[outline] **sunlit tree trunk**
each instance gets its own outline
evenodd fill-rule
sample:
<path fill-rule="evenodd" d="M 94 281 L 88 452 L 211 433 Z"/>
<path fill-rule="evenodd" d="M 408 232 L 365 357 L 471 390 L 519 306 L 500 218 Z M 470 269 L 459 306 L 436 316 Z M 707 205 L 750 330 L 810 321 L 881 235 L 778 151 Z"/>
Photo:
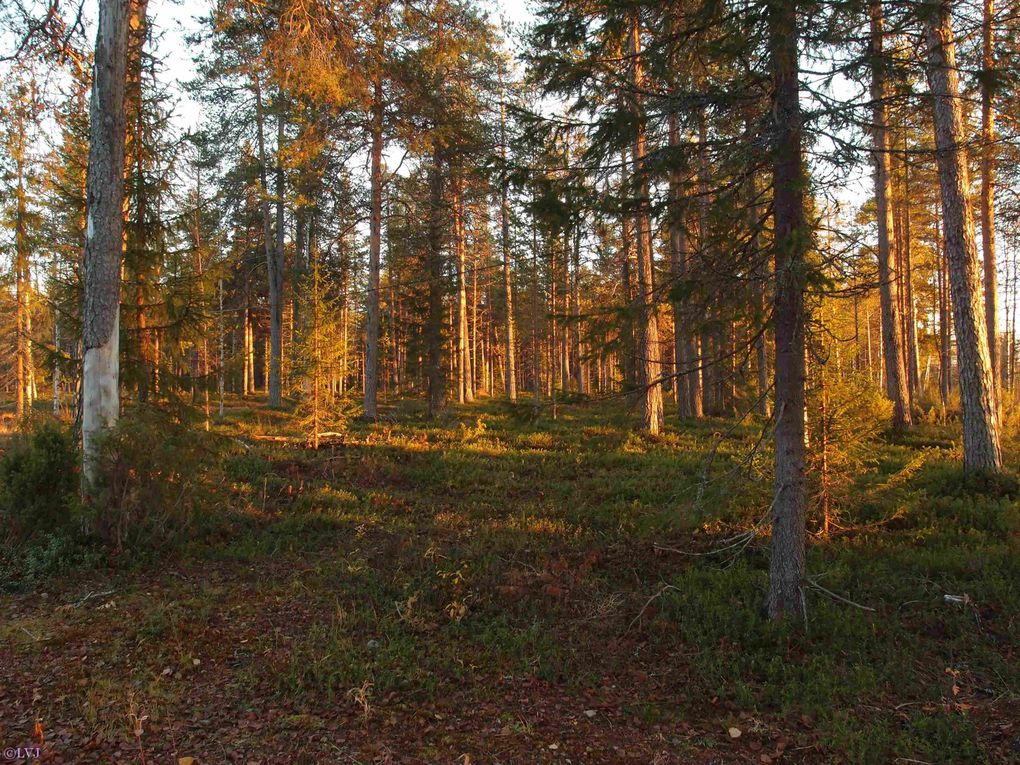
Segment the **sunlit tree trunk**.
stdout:
<path fill-rule="evenodd" d="M 674 382 L 679 416 L 683 418 L 695 416 L 694 378 L 701 373 L 690 369 L 697 364 L 690 351 L 690 331 L 683 301 L 674 295 L 672 302 L 674 325 L 674 343 L 675 377 Z M 688 257 L 688 242 L 685 224 L 686 203 L 682 173 L 678 168 L 670 170 L 669 185 L 670 204 L 669 213 L 669 232 L 671 277 L 676 288 L 684 278 Z M 669 118 L 668 144 L 675 150 L 680 146 L 680 133 L 676 116 L 671 114 Z"/>
<path fill-rule="evenodd" d="M 639 363 L 641 371 L 640 382 L 643 387 L 643 406 L 642 429 L 653 435 L 658 433 L 663 423 L 663 408 L 660 355 L 653 275 L 653 249 L 649 208 L 648 180 L 644 168 L 646 151 L 645 122 L 640 92 L 644 84 L 641 50 L 641 31 L 639 17 L 634 14 L 631 28 L 632 80 L 637 111 L 637 131 L 633 148 L 634 170 L 638 192 L 638 207 L 635 223 L 640 315 L 639 330 L 640 334 Z"/>
<path fill-rule="evenodd" d="M 274 239 L 268 179 L 268 157 L 265 143 L 265 109 L 260 80 L 254 74 L 252 80 L 255 99 L 256 133 L 259 161 L 261 196 L 262 225 L 266 260 L 270 310 L 271 353 L 276 357 L 270 367 L 269 406 L 279 406 L 281 402 L 280 393 L 280 359 L 278 354 L 282 349 L 282 252 L 277 246 L 282 237 L 282 200 L 278 200 L 277 218 L 278 236 Z M 282 194 L 282 168 L 278 168 L 277 195 Z M 278 141 L 283 139 L 283 119 L 281 114 L 278 124 Z"/>
<path fill-rule="evenodd" d="M 621 373 L 625 384 L 634 385 L 638 382 L 637 346 L 632 315 L 636 300 L 635 279 L 634 273 L 636 269 L 635 265 L 632 218 L 625 210 L 621 216 L 621 278 L 623 289 L 623 296 L 626 310 L 623 315 L 621 333 Z M 620 192 L 621 197 L 628 195 L 629 177 L 629 162 L 625 148 L 621 153 L 621 169 Z"/>
<path fill-rule="evenodd" d="M 100 5 L 90 112 L 90 138 L 87 180 L 87 217 L 83 269 L 84 273 L 82 415 L 83 462 L 86 489 L 96 482 L 98 468 L 96 442 L 102 432 L 117 420 L 119 413 L 119 318 L 120 274 L 123 246 L 124 147 L 125 135 L 124 97 L 129 11 L 128 0 L 109 0 Z"/>
<path fill-rule="evenodd" d="M 989 344 L 990 359 L 996 391 L 1001 384 L 1002 370 L 998 345 L 998 298 L 996 234 L 995 224 L 996 138 L 995 114 L 993 106 L 993 85 L 990 81 L 995 66 L 993 22 L 994 18 L 994 0 L 983 0 L 982 48 L 982 66 L 984 73 L 981 90 L 982 142 L 980 162 L 981 182 L 981 220 L 984 281 L 985 319 Z"/>
<path fill-rule="evenodd" d="M 429 172 L 429 184 L 430 204 L 428 226 L 428 313 L 426 319 L 425 333 L 427 360 L 427 376 L 428 390 L 427 413 L 429 418 L 435 418 L 443 408 L 445 400 L 445 378 L 442 365 L 443 283 L 442 233 L 443 195 L 442 160 L 437 147 L 434 152 Z"/>
<path fill-rule="evenodd" d="M 365 418 L 375 420 L 378 416 L 377 400 L 378 394 L 380 315 L 380 273 L 382 214 L 382 203 L 383 103 L 381 72 L 377 71 L 372 85 L 373 93 L 371 131 L 371 198 L 368 275 L 368 289 L 366 297 L 366 325 L 364 411 Z"/>
<path fill-rule="evenodd" d="M 502 264 L 505 298 L 505 392 L 510 401 L 517 401 L 516 360 L 516 340 L 515 329 L 513 275 L 511 259 L 509 181 L 505 176 L 501 181 L 500 190 L 500 215 Z M 500 148 L 505 174 L 507 171 L 507 144 L 505 102 L 501 98 L 500 107 Z M 501 88 L 502 86 L 502 67 L 500 67 Z"/>
<path fill-rule="evenodd" d="M 870 0 L 872 73 L 871 79 L 873 160 L 878 236 L 877 257 L 880 283 L 879 287 L 882 322 L 883 347 L 886 375 L 886 391 L 893 404 L 893 427 L 901 428 L 911 424 L 908 385 L 904 359 L 898 293 L 898 275 L 893 265 L 892 241 L 893 221 L 891 194 L 890 162 L 885 79 L 884 70 L 887 64 L 884 58 L 884 24 L 881 1 Z"/>
<path fill-rule="evenodd" d="M 927 73 L 933 99 L 935 132 L 947 257 L 956 336 L 964 435 L 964 468 L 971 471 L 1000 471 L 1002 466 L 999 418 L 980 278 L 976 237 L 969 193 L 969 181 L 956 58 L 949 0 L 941 0 L 930 12 L 927 22 Z"/>
<path fill-rule="evenodd" d="M 25 137 L 27 128 L 23 114 L 30 105 L 26 102 L 13 106 L 15 120 L 12 150 L 14 167 L 16 177 L 14 221 L 14 253 L 13 264 L 15 287 L 15 345 L 16 367 L 16 415 L 19 421 L 23 419 L 31 408 L 32 392 L 31 380 L 32 358 L 30 340 L 31 333 L 29 291 L 30 287 L 29 248 L 27 219 Z"/>
<path fill-rule="evenodd" d="M 573 353 L 573 375 L 577 393 L 582 395 L 586 393 L 585 386 L 584 369 L 582 363 L 581 326 L 580 252 L 581 248 L 581 226 L 579 220 L 575 225 L 572 252 L 571 275 L 571 303 L 573 319 L 572 325 Z"/>

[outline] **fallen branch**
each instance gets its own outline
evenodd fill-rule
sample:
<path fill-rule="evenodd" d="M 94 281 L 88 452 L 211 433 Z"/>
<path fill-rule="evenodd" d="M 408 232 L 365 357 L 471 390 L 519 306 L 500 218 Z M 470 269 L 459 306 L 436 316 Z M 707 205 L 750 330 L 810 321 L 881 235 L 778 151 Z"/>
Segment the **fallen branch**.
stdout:
<path fill-rule="evenodd" d="M 876 612 L 875 608 L 863 605 L 842 596 L 820 585 L 814 579 L 806 578 L 805 580 L 808 585 L 816 589 L 826 595 L 836 600 L 865 611 Z"/>
<path fill-rule="evenodd" d="M 111 589 L 112 590 L 100 591 L 91 591 L 80 600 L 72 605 L 72 608 L 78 608 L 82 606 L 90 600 L 99 597 L 105 597 L 114 594 L 117 590 Z"/>

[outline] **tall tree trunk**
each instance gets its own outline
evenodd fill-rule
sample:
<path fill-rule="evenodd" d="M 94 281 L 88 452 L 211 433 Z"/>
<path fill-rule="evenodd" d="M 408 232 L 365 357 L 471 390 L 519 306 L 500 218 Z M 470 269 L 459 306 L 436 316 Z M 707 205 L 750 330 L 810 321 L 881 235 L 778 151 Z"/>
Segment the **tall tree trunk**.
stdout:
<path fill-rule="evenodd" d="M 381 73 L 377 71 L 373 84 L 373 94 L 371 136 L 371 196 L 368 283 L 368 292 L 366 298 L 366 326 L 364 416 L 374 421 L 378 416 L 377 402 L 378 392 L 380 316 L 380 268 L 383 196 L 382 190 L 383 116 L 383 95 Z"/>
<path fill-rule="evenodd" d="M 636 385 L 638 381 L 637 347 L 633 321 L 633 310 L 636 305 L 637 298 L 635 286 L 635 263 L 632 225 L 633 221 L 630 213 L 624 210 L 621 216 L 621 276 L 625 308 L 621 332 L 621 374 L 626 385 Z M 629 177 L 627 152 L 624 148 L 621 152 L 621 169 L 620 192 L 621 197 L 628 195 Z"/>
<path fill-rule="evenodd" d="M 119 414 L 119 319 L 120 273 L 123 245 L 124 146 L 125 130 L 124 98 L 129 11 L 129 0 L 109 0 L 100 5 L 90 112 L 90 138 L 87 180 L 87 222 L 83 264 L 84 278 L 82 411 L 83 475 L 87 491 L 98 478 L 97 439 L 104 430 L 114 424 Z"/>
<path fill-rule="evenodd" d="M 531 306 L 532 322 L 532 392 L 533 404 L 537 409 L 542 397 L 541 358 L 539 336 L 540 311 L 541 301 L 540 297 L 539 260 L 539 243 L 537 223 L 533 219 L 532 224 L 532 266 L 531 270 L 532 292 Z"/>
<path fill-rule="evenodd" d="M 30 343 L 30 310 L 28 294 L 30 283 L 29 252 L 25 179 L 25 125 L 21 123 L 16 128 L 17 133 L 14 137 L 14 159 L 16 179 L 15 220 L 15 251 L 14 258 L 16 313 L 15 345 L 16 355 L 16 416 L 20 422 L 27 414 L 31 405 L 31 394 L 30 373 L 32 365 L 32 357 Z M 22 123 L 23 105 L 15 106 L 15 119 Z"/>
<path fill-rule="evenodd" d="M 443 282 L 442 233 L 443 193 L 442 160 L 438 147 L 434 152 L 429 173 L 430 205 L 428 227 L 428 313 L 426 319 L 425 334 L 427 357 L 427 373 L 428 391 L 427 416 L 431 419 L 436 417 L 443 408 L 445 400 L 445 379 L 442 366 L 443 320 Z"/>
<path fill-rule="evenodd" d="M 979 273 L 980 268 L 969 190 L 969 182 L 954 40 L 949 0 L 941 0 L 928 8 L 927 30 L 928 80 L 933 99 L 935 133 L 947 256 L 956 335 L 964 436 L 964 468 L 970 471 L 1000 471 L 1002 466 L 999 417 Z"/>
<path fill-rule="evenodd" d="M 580 219 L 575 223 L 573 242 L 571 272 L 571 297 L 573 318 L 572 327 L 573 349 L 573 357 L 574 361 L 573 372 L 577 394 L 582 395 L 586 393 L 585 387 L 584 370 L 582 363 L 581 326 L 581 313 L 580 266 L 581 232 Z"/>
<path fill-rule="evenodd" d="M 256 133 L 259 158 L 263 236 L 267 267 L 267 277 L 270 307 L 270 329 L 272 340 L 272 353 L 276 355 L 281 349 L 282 313 L 282 249 L 277 252 L 277 242 L 282 236 L 282 199 L 278 201 L 277 217 L 278 237 L 274 240 L 268 180 L 268 158 L 265 143 L 265 109 L 260 80 L 253 74 L 252 81 L 255 99 Z M 271 367 L 269 383 L 269 406 L 279 406 L 281 402 L 280 391 L 280 357 L 275 357 L 275 368 Z M 278 168 L 277 193 L 282 194 L 282 168 Z M 282 113 L 278 125 L 278 137 L 282 138 Z"/>
<path fill-rule="evenodd" d="M 695 417 L 694 377 L 701 373 L 690 368 L 697 364 L 690 349 L 690 331 L 683 301 L 675 296 L 675 289 L 685 277 L 688 257 L 688 242 L 685 224 L 686 201 L 681 170 L 675 167 L 669 173 L 669 237 L 671 261 L 671 274 L 674 284 L 674 295 L 672 302 L 674 325 L 674 350 L 675 372 L 674 384 L 679 418 Z M 676 115 L 670 114 L 668 140 L 671 148 L 676 151 L 680 145 L 680 132 Z"/>
<path fill-rule="evenodd" d="M 904 198 L 902 207 L 904 299 L 904 312 L 906 332 L 906 362 L 911 406 L 912 411 L 920 394 L 919 351 L 917 333 L 917 313 L 914 295 L 914 280 L 911 211 L 910 163 L 906 138 L 904 136 L 904 158 L 903 162 L 904 184 Z"/>
<path fill-rule="evenodd" d="M 148 305 L 151 299 L 154 265 L 148 242 L 149 225 L 148 186 L 145 175 L 147 148 L 145 144 L 145 111 L 142 87 L 143 55 L 149 29 L 146 23 L 147 0 L 130 0 L 131 16 L 128 41 L 125 98 L 125 109 L 129 126 L 125 149 L 126 161 L 134 168 L 133 199 L 134 204 L 133 219 L 128 224 L 128 265 L 133 272 L 135 333 L 137 337 L 140 369 L 137 382 L 138 401 L 147 401 L 154 386 L 157 365 L 153 332 L 149 327 Z"/>
<path fill-rule="evenodd" d="M 773 619 L 804 614 L 803 583 L 805 568 L 806 505 L 805 472 L 805 300 L 807 257 L 812 238 L 805 212 L 806 169 L 804 165 L 798 75 L 799 37 L 796 5 L 785 0 L 768 0 L 769 61 L 773 80 L 773 159 L 775 258 L 774 322 L 775 342 L 775 483 L 772 510 L 772 539 L 767 613 Z"/>
<path fill-rule="evenodd" d="M 464 215 L 461 180 L 459 174 L 455 172 L 452 182 L 453 228 L 454 246 L 458 288 L 457 299 L 456 330 L 457 334 L 456 349 L 456 367 L 458 383 L 458 403 L 474 402 L 470 376 L 470 358 L 467 295 L 466 255 L 464 237 Z"/>
<path fill-rule="evenodd" d="M 218 362 L 217 377 L 218 399 L 218 412 L 221 420 L 224 415 L 225 369 L 224 315 L 223 294 L 223 282 L 221 277 L 218 281 L 218 300 L 219 304 L 218 321 Z"/>
<path fill-rule="evenodd" d="M 61 373 L 62 342 L 61 333 L 61 315 L 53 290 L 50 294 L 52 312 L 54 353 L 51 372 L 52 378 L 52 411 L 55 416 L 59 416 L 61 404 L 61 392 L 62 388 Z M 54 250 L 51 257 L 51 283 L 56 285 L 58 273 L 58 253 Z"/>
<path fill-rule="evenodd" d="M 285 175 L 283 163 L 283 155 L 285 139 L 285 118 L 281 97 L 277 115 L 277 133 L 275 193 L 275 207 L 276 211 L 273 274 L 270 290 L 270 327 L 268 373 L 265 383 L 268 395 L 268 406 L 273 407 L 280 407 L 282 403 L 283 316 L 285 217 Z"/>
<path fill-rule="evenodd" d="M 893 404 L 893 427 L 902 428 L 912 423 L 899 310 L 898 281 L 891 245 L 893 228 L 891 178 L 885 79 L 884 38 L 884 22 L 880 0 L 870 0 L 872 73 L 871 90 L 873 121 L 872 132 L 874 173 L 878 236 L 877 260 L 879 273 L 883 344 L 886 375 L 886 391 Z"/>
<path fill-rule="evenodd" d="M 751 228 L 751 248 L 754 259 L 760 263 L 756 269 L 756 275 L 759 283 L 756 291 L 757 307 L 763 325 L 757 333 L 754 343 L 756 358 L 757 392 L 759 397 L 757 405 L 760 416 L 768 418 L 770 414 L 768 374 L 767 329 L 764 323 L 767 312 L 769 269 L 768 261 L 761 253 L 761 237 L 762 215 L 755 178 L 753 174 L 748 178 L 748 189 L 750 198 L 748 208 L 750 219 L 749 224 Z"/>
<path fill-rule="evenodd" d="M 645 120 L 640 92 L 644 84 L 641 55 L 641 30 L 639 16 L 634 14 L 631 25 L 632 79 L 638 127 L 633 146 L 634 171 L 638 193 L 638 210 L 635 218 L 640 314 L 640 382 L 643 387 L 643 407 L 642 428 L 650 434 L 657 435 L 663 423 L 663 406 L 657 318 L 654 289 L 654 256 L 650 222 L 648 180 L 644 165 L 646 149 Z"/>
<path fill-rule="evenodd" d="M 948 274 L 948 266 L 943 248 L 941 244 L 942 240 L 937 225 L 936 234 L 940 292 L 939 299 L 939 330 L 940 352 L 940 392 L 943 416 L 947 413 L 951 388 L 951 317 L 950 292 Z"/>
<path fill-rule="evenodd" d="M 989 344 L 990 359 L 996 391 L 1000 389 L 1002 368 L 998 346 L 998 311 L 997 258 L 995 235 L 996 131 L 993 103 L 993 84 L 990 80 L 995 66 L 993 25 L 994 15 L 994 0 L 983 0 L 982 50 L 982 66 L 984 73 L 981 90 L 982 100 L 981 197 L 981 219 L 984 280 L 985 319 Z"/>
<path fill-rule="evenodd" d="M 505 299 L 505 391 L 508 398 L 512 402 L 517 400 L 516 362 L 515 352 L 516 348 L 513 278 L 511 258 L 509 186 L 507 162 L 507 147 L 505 99 L 501 97 L 500 108 L 500 147 L 504 176 L 501 181 L 500 192 L 500 214 L 502 263 Z M 499 69 L 501 89 L 503 73 L 501 64 Z"/>

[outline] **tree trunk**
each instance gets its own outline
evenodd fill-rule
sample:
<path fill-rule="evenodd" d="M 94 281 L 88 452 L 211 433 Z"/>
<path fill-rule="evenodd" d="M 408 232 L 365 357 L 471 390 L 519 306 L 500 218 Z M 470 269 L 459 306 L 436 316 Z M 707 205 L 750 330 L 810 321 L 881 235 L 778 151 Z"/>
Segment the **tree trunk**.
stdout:
<path fill-rule="evenodd" d="M 807 255 L 812 240 L 805 212 L 806 171 L 804 165 L 798 75 L 799 35 L 795 4 L 780 0 L 769 0 L 767 7 L 769 34 L 769 56 L 773 82 L 773 158 L 775 257 L 774 324 L 775 339 L 775 482 L 772 512 L 772 542 L 767 610 L 770 619 L 804 615 L 803 582 L 805 567 L 806 506 L 805 473 L 805 301 Z"/>
<path fill-rule="evenodd" d="M 364 392 L 364 416 L 374 421 L 378 416 L 377 402 L 378 392 L 380 315 L 380 261 L 381 251 L 382 203 L 383 101 L 381 74 L 377 72 L 373 85 L 373 102 L 371 132 L 371 196 L 368 283 L 366 303 L 365 387 Z"/>
<path fill-rule="evenodd" d="M 274 261 L 272 265 L 273 273 L 270 290 L 270 327 L 268 373 L 265 383 L 268 395 L 268 406 L 273 407 L 280 407 L 282 403 L 283 318 L 284 260 L 285 225 L 285 174 L 283 164 L 283 150 L 285 139 L 285 124 L 282 98 L 277 113 L 277 151 L 275 189 L 275 203 L 276 211 Z"/>
<path fill-rule="evenodd" d="M 1000 471 L 1002 466 L 998 410 L 980 280 L 975 231 L 969 191 L 968 171 L 951 14 L 949 0 L 941 0 L 927 19 L 928 78 L 933 100 L 935 133 L 947 256 L 956 335 L 964 436 L 964 468 L 969 471 Z"/>
<path fill-rule="evenodd" d="M 985 76 L 982 82 L 982 141 L 980 171 L 981 175 L 981 215 L 984 282 L 985 317 L 993 379 L 997 393 L 1001 387 L 1002 368 L 998 346 L 998 311 L 997 256 L 995 236 L 996 131 L 991 78 L 995 66 L 993 26 L 994 0 L 983 0 L 982 66 Z"/>
<path fill-rule="evenodd" d="M 82 413 L 83 475 L 87 491 L 98 478 L 97 439 L 104 430 L 114 424 L 119 414 L 119 328 L 120 272 L 123 247 L 123 219 L 125 123 L 124 102 L 127 41 L 129 22 L 129 4 L 127 0 L 109 0 L 100 5 L 90 112 L 90 140 L 87 179 L 87 219 L 83 266 L 84 276 Z"/>
<path fill-rule="evenodd" d="M 635 219 L 640 315 L 640 382 L 644 389 L 642 428 L 650 434 L 657 435 L 663 423 L 663 408 L 658 329 L 654 290 L 654 257 L 650 222 L 648 180 L 644 167 L 646 150 L 645 123 L 640 93 L 644 83 L 641 56 L 640 22 L 636 13 L 632 19 L 631 36 L 632 60 L 632 80 L 635 91 L 634 98 L 637 111 L 637 131 L 633 147 L 634 172 L 638 191 L 638 209 Z"/>
<path fill-rule="evenodd" d="M 905 367 L 898 294 L 898 275 L 894 267 L 892 249 L 893 216 L 891 206 L 890 162 L 884 69 L 887 65 L 884 59 L 884 23 L 880 0 L 870 0 L 872 73 L 871 92 L 873 116 L 872 137 L 878 236 L 877 260 L 879 273 L 883 344 L 886 375 L 886 391 L 893 404 L 893 426 L 898 429 L 911 425 L 912 421 L 909 403 L 908 382 Z"/>
<path fill-rule="evenodd" d="M 267 278 L 270 302 L 270 329 L 274 355 L 281 350 L 282 300 L 282 252 L 277 252 L 276 241 L 273 236 L 272 221 L 268 183 L 268 160 L 265 142 L 265 111 L 260 81 L 257 75 L 253 75 L 252 83 L 255 96 L 256 136 L 259 155 L 263 238 L 267 265 Z M 269 406 L 279 406 L 281 402 L 280 393 L 280 358 L 276 356 L 274 370 L 271 365 L 270 376 L 276 379 L 269 382 L 270 397 Z M 277 208 L 278 238 L 282 238 L 282 207 Z M 282 168 L 279 168 L 277 180 L 277 193 L 282 195 Z M 277 129 L 282 139 L 282 114 Z"/>
<path fill-rule="evenodd" d="M 467 293 L 466 257 L 464 237 L 464 215 L 461 182 L 460 176 L 456 172 L 452 180 L 453 194 L 453 232 L 458 291 L 457 298 L 456 330 L 457 334 L 456 351 L 456 367 L 458 383 L 458 403 L 474 402 L 470 376 L 470 360 Z"/>
<path fill-rule="evenodd" d="M 632 217 L 625 209 L 621 217 L 621 276 L 624 301 L 626 309 L 623 313 L 621 333 L 621 374 L 626 385 L 636 385 L 638 381 L 637 347 L 632 315 L 636 302 L 636 291 L 634 285 L 635 263 L 632 224 Z M 625 148 L 621 152 L 621 169 L 620 192 L 621 197 L 627 195 L 629 183 L 629 164 Z"/>
<path fill-rule="evenodd" d="M 427 371 L 428 393 L 427 416 L 431 419 L 435 418 L 444 407 L 445 397 L 444 375 L 442 365 L 443 282 L 442 233 L 443 193 L 442 159 L 437 148 L 434 152 L 429 172 L 430 204 L 428 227 L 428 312 L 425 329 L 427 357 Z"/>
<path fill-rule="evenodd" d="M 572 253 L 571 276 L 571 298 L 573 319 L 572 323 L 573 353 L 573 373 L 577 394 L 582 395 L 586 394 L 582 357 L 583 353 L 581 343 L 581 313 L 580 266 L 581 232 L 580 219 L 575 224 Z"/>
<path fill-rule="evenodd" d="M 31 392 L 30 373 L 32 366 L 32 357 L 30 343 L 30 310 L 28 294 L 30 283 L 29 252 L 25 179 L 25 124 L 17 124 L 14 139 L 14 159 L 16 179 L 15 220 L 15 254 L 14 258 L 16 313 L 16 415 L 19 422 L 28 415 L 31 405 Z M 15 119 L 22 123 L 24 104 L 18 104 Z"/>
<path fill-rule="evenodd" d="M 906 138 L 904 138 L 904 158 L 903 162 L 904 184 L 904 198 L 902 208 L 903 235 L 904 314 L 906 333 L 906 356 L 905 361 L 907 368 L 908 388 L 910 395 L 911 411 L 915 408 L 916 402 L 920 395 L 919 354 L 917 331 L 917 314 L 914 293 L 914 281 L 911 212 L 910 162 L 907 152 Z"/>
<path fill-rule="evenodd" d="M 683 301 L 674 295 L 672 302 L 674 325 L 674 363 L 675 371 L 674 384 L 679 418 L 695 417 L 694 386 L 694 375 L 699 374 L 689 368 L 696 363 L 690 352 L 690 334 Z M 669 174 L 669 236 L 671 263 L 671 274 L 675 290 L 684 278 L 688 256 L 688 243 L 685 221 L 686 202 L 681 171 L 674 167 Z M 668 138 L 670 147 L 676 151 L 680 145 L 680 133 L 676 116 L 671 114 L 669 118 L 669 129 Z"/>

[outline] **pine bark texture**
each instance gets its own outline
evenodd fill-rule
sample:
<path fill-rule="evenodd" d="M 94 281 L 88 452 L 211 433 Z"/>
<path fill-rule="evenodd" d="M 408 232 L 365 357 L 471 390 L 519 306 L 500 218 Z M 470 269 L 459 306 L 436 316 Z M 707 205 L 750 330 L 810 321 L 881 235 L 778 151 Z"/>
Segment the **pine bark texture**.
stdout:
<path fill-rule="evenodd" d="M 775 481 L 772 514 L 772 539 L 767 613 L 771 619 L 803 615 L 803 581 L 805 569 L 805 521 L 807 500 L 805 482 L 805 318 L 806 257 L 810 246 L 810 233 L 805 214 L 806 179 L 802 142 L 802 124 L 798 76 L 799 38 L 796 5 L 782 0 L 770 0 L 767 5 L 770 67 L 773 79 L 773 156 L 775 263 L 774 318 L 775 350 Z"/>
<path fill-rule="evenodd" d="M 884 358 L 886 373 L 886 393 L 893 403 L 893 426 L 898 429 L 912 424 L 904 356 L 898 293 L 899 282 L 892 251 L 892 237 L 894 222 L 892 211 L 889 143 L 884 70 L 884 24 L 881 1 L 870 0 L 872 73 L 871 90 L 873 123 L 872 130 L 874 176 L 878 235 L 877 255 Z"/>
<path fill-rule="evenodd" d="M 928 7 L 927 30 L 928 79 L 933 99 L 935 133 L 944 227 L 944 237 L 956 338 L 964 437 L 964 469 L 971 471 L 1000 471 L 1002 466 L 999 418 L 982 291 L 975 229 L 970 199 L 967 161 L 950 2 L 943 0 Z"/>

